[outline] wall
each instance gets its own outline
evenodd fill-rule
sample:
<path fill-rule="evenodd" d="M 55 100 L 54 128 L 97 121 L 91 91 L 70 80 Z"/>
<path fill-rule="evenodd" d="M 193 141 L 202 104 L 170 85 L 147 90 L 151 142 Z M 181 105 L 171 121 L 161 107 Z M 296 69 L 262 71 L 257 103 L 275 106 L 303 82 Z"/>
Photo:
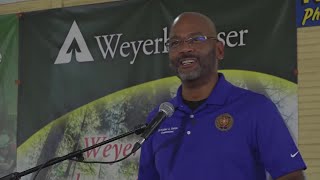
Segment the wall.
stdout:
<path fill-rule="evenodd" d="M 79 5 L 90 4 L 108 2 L 115 1 L 117 0 L 29 0 L 27 1 L 9 4 L 0 5 L 0 14 L 7 14 L 23 12 L 39 10 L 57 8 L 74 6 Z"/>
<path fill-rule="evenodd" d="M 298 69 L 299 73 L 298 78 L 298 95 L 299 117 L 299 147 L 308 166 L 307 173 L 308 180 L 316 180 L 320 178 L 320 105 L 320 35 L 320 26 L 316 27 L 310 27 L 298 28 L 297 32 L 298 56 Z"/>

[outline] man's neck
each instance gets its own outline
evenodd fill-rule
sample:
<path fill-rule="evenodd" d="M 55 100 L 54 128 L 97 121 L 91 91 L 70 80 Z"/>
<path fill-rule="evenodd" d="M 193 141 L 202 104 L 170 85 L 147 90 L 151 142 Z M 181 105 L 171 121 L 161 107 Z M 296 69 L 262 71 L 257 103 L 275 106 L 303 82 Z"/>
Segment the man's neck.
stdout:
<path fill-rule="evenodd" d="M 199 79 L 191 81 L 186 81 L 182 82 L 182 95 L 185 100 L 190 101 L 197 101 L 205 99 L 210 95 L 218 80 L 218 74 L 214 74 L 208 78 L 204 79 L 199 78 Z"/>

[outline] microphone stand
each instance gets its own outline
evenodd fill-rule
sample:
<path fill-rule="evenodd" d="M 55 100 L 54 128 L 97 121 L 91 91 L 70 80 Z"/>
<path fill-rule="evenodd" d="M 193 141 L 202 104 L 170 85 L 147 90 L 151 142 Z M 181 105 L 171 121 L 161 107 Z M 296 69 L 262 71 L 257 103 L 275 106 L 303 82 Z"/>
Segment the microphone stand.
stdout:
<path fill-rule="evenodd" d="M 66 155 L 61 157 L 57 157 L 47 161 L 47 163 L 41 164 L 37 166 L 21 172 L 15 172 L 0 178 L 0 180 L 19 180 L 20 178 L 21 177 L 29 174 L 34 172 L 38 170 L 55 164 L 69 159 L 76 158 L 74 157 L 81 159 L 83 158 L 83 153 L 90 150 L 103 145 L 130 135 L 135 133 L 136 134 L 138 135 L 145 131 L 146 126 L 144 123 L 143 125 L 139 125 L 132 130 L 123 134 L 117 136 L 107 140 L 80 150 L 75 151 L 70 153 Z"/>

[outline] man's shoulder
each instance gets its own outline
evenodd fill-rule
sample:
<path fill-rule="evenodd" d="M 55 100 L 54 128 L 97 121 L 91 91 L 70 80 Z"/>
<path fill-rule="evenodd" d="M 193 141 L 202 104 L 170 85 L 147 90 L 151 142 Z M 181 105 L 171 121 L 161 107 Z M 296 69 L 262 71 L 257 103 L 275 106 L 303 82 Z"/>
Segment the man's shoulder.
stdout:
<path fill-rule="evenodd" d="M 232 101 L 236 100 L 240 100 L 245 101 L 249 103 L 256 104 L 267 104 L 272 103 L 271 99 L 270 99 L 265 95 L 258 92 L 253 91 L 249 89 L 247 89 L 233 85 L 232 86 L 231 95 L 230 97 Z"/>

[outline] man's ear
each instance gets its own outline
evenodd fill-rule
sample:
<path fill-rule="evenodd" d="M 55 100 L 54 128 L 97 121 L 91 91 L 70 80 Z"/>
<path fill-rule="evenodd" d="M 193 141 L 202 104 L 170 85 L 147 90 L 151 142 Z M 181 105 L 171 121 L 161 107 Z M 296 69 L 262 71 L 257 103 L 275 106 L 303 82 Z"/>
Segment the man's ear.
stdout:
<path fill-rule="evenodd" d="M 224 44 L 220 41 L 219 40 L 216 44 L 216 59 L 221 60 L 224 58 Z"/>

